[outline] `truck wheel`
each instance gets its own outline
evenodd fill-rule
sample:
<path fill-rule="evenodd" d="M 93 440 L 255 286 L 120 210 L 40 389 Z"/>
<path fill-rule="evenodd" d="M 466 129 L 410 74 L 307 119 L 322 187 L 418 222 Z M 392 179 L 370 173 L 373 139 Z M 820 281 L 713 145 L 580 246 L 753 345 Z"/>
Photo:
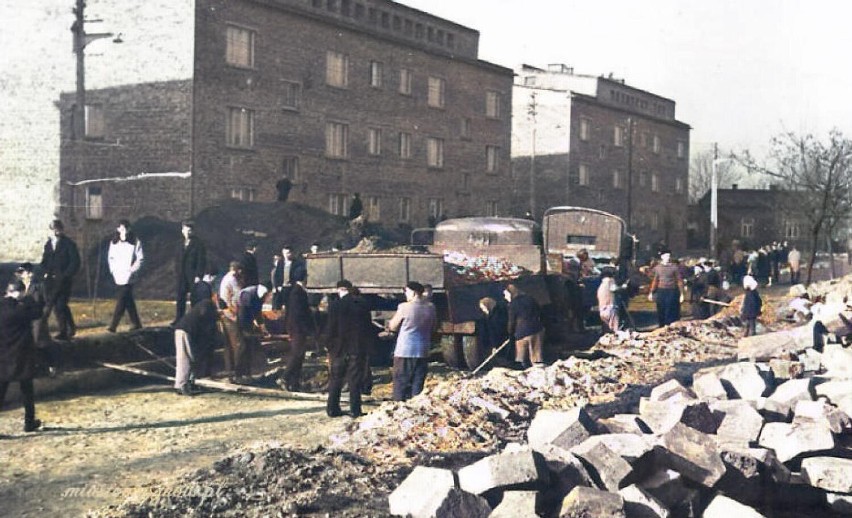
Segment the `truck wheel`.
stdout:
<path fill-rule="evenodd" d="M 474 370 L 482 363 L 491 351 L 482 347 L 479 337 L 471 335 L 462 336 L 462 348 L 465 361 L 469 370 Z"/>
<path fill-rule="evenodd" d="M 464 369 L 464 357 L 462 353 L 462 337 L 459 335 L 450 335 L 441 335 L 441 349 L 444 360 L 448 367 L 455 369 Z"/>

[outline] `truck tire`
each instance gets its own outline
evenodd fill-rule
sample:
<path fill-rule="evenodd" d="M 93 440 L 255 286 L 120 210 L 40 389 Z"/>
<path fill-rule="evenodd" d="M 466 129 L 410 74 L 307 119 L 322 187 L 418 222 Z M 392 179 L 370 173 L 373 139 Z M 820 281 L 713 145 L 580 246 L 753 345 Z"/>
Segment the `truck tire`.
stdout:
<path fill-rule="evenodd" d="M 462 347 L 465 363 L 467 364 L 468 370 L 474 370 L 485 360 L 490 352 L 485 350 L 482 346 L 478 336 L 472 335 L 466 335 L 461 337 L 462 339 Z"/>
<path fill-rule="evenodd" d="M 464 357 L 462 351 L 462 336 L 460 335 L 446 334 L 448 335 L 441 335 L 441 349 L 444 361 L 449 368 L 462 370 L 464 367 Z"/>

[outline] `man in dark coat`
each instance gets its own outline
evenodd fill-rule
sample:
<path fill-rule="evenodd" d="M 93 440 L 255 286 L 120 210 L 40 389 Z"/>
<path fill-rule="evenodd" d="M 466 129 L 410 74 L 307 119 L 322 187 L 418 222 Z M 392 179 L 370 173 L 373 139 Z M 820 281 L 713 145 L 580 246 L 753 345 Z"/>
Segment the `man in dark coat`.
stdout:
<path fill-rule="evenodd" d="M 301 387 L 301 380 L 302 368 L 306 352 L 307 337 L 314 332 L 314 322 L 308 299 L 308 295 L 305 289 L 305 278 L 302 274 L 291 287 L 286 314 L 286 327 L 289 338 L 289 349 L 283 378 L 279 384 L 283 384 L 284 388 L 289 391 L 299 391 Z"/>
<path fill-rule="evenodd" d="M 56 338 L 60 340 L 67 340 L 77 332 L 71 311 L 68 305 L 73 285 L 73 278 L 80 268 L 80 256 L 76 243 L 65 235 L 63 223 L 59 219 L 51 221 L 50 228 L 55 234 L 45 243 L 41 263 L 41 269 L 44 274 L 46 301 L 43 317 L 46 324 L 51 313 L 55 312 L 59 330 Z"/>
<path fill-rule="evenodd" d="M 307 271 L 305 262 L 294 253 L 293 249 L 289 244 L 282 247 L 281 259 L 276 262 L 275 267 L 272 273 L 273 289 L 273 306 L 279 309 L 289 301 L 289 293 L 291 288 L 298 278 L 307 278 Z"/>
<path fill-rule="evenodd" d="M 257 259 L 255 255 L 257 246 L 256 242 L 252 241 L 246 245 L 246 249 L 240 262 L 242 266 L 245 285 L 250 286 L 259 284 L 259 275 Z"/>
<path fill-rule="evenodd" d="M 172 325 L 176 324 L 186 312 L 187 295 L 195 284 L 202 279 L 206 264 L 206 250 L 202 241 L 194 236 L 194 223 L 190 221 L 183 221 L 182 226 L 182 234 L 184 238 L 177 255 L 176 315 Z"/>
<path fill-rule="evenodd" d="M 46 367 L 50 377 L 55 377 L 58 371 L 60 354 L 58 344 L 51 339 L 48 330 L 47 322 L 40 316 L 33 320 L 33 335 L 37 351 L 37 366 Z M 45 301 L 44 286 L 34 274 L 34 269 L 32 263 L 24 262 L 16 269 L 15 278 L 24 284 L 24 296 L 32 298 L 39 304 L 44 306 Z"/>
<path fill-rule="evenodd" d="M 178 394 L 190 396 L 195 394 L 193 387 L 195 378 L 208 375 L 209 359 L 218 341 L 217 323 L 218 319 L 218 310 L 211 287 L 208 291 L 209 295 L 194 301 L 189 312 L 178 321 L 175 327 L 176 366 L 175 383 L 175 388 Z M 205 275 L 205 279 L 197 284 L 209 284 Z M 200 294 L 201 290 L 195 289 L 195 293 Z"/>
<path fill-rule="evenodd" d="M 24 295 L 25 287 L 20 281 L 12 281 L 7 286 L 4 297 L 0 302 L 0 406 L 2 406 L 9 383 L 18 381 L 22 395 L 25 413 L 24 431 L 29 432 L 34 431 L 41 426 L 41 421 L 35 418 L 33 380 L 35 373 L 35 352 L 32 321 L 40 317 L 42 312 L 42 305 L 32 298 Z"/>
<path fill-rule="evenodd" d="M 364 377 L 363 371 L 370 346 L 375 337 L 369 307 L 363 299 L 352 295 L 353 286 L 348 280 L 342 280 L 337 283 L 339 300 L 333 301 L 329 307 L 327 329 L 327 345 L 330 367 L 329 391 L 327 405 L 327 416 L 332 417 L 343 416 L 340 406 L 340 398 L 344 381 L 348 382 L 351 414 L 355 418 L 361 415 L 361 387 Z"/>
<path fill-rule="evenodd" d="M 543 354 L 544 327 L 541 321 L 541 312 L 540 307 L 534 298 L 522 291 L 514 284 L 509 283 L 504 291 L 504 297 L 509 304 L 508 311 L 508 334 L 515 339 L 516 351 L 515 361 L 519 367 L 525 367 L 531 365 L 543 365 L 544 361 Z"/>

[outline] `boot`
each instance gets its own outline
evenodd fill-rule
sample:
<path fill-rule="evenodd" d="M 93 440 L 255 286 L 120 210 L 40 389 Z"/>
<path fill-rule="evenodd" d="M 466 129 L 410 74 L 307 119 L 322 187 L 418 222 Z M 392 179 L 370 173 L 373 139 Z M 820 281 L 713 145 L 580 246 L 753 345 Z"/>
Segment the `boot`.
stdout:
<path fill-rule="evenodd" d="M 42 421 L 38 419 L 34 419 L 29 420 L 25 420 L 24 431 L 27 432 L 33 432 L 42 426 Z"/>

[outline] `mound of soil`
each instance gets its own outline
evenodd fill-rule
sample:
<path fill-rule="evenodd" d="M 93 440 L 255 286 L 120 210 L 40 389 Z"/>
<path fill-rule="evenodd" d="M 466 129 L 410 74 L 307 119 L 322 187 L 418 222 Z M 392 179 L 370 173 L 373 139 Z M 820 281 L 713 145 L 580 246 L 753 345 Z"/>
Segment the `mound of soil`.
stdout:
<path fill-rule="evenodd" d="M 352 247 L 359 241 L 361 235 L 353 235 L 346 219 L 315 208 L 293 203 L 252 203 L 233 200 L 205 210 L 195 217 L 196 233 L 205 243 L 208 261 L 222 273 L 226 272 L 228 262 L 241 257 L 248 242 L 253 240 L 258 243 L 257 256 L 261 281 L 267 281 L 271 269 L 273 253 L 287 243 L 298 253 L 303 253 L 316 241 L 324 251 L 334 246 Z M 140 298 L 171 299 L 174 295 L 176 272 L 176 258 L 182 242 L 180 223 L 164 220 L 154 216 L 146 216 L 133 223 L 134 230 L 144 244 L 145 260 L 142 274 L 135 293 Z M 92 264 L 100 263 L 97 296 L 107 297 L 112 295 L 114 287 L 106 262 L 106 254 L 111 236 L 105 236 L 99 246 L 87 251 Z M 75 283 L 79 295 L 85 295 L 87 283 L 82 277 Z M 364 232 L 376 232 L 382 229 L 368 227 Z"/>

